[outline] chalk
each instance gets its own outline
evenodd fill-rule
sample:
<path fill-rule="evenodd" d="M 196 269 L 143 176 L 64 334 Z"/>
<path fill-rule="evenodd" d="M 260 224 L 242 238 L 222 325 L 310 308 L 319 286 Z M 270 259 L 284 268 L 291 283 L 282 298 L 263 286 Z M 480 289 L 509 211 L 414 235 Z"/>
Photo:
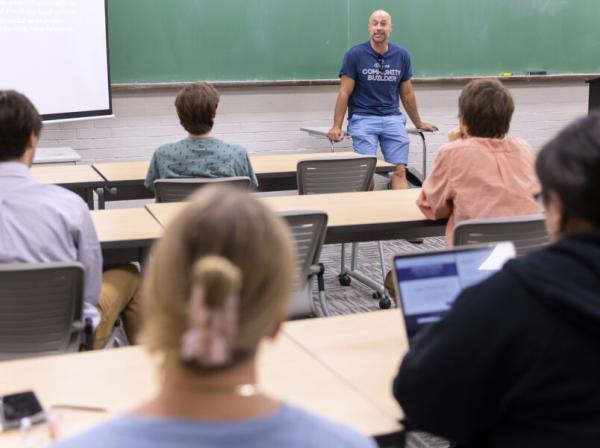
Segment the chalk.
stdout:
<path fill-rule="evenodd" d="M 513 76 L 513 73 L 511 72 L 503 72 L 498 74 L 499 77 L 509 77 Z"/>

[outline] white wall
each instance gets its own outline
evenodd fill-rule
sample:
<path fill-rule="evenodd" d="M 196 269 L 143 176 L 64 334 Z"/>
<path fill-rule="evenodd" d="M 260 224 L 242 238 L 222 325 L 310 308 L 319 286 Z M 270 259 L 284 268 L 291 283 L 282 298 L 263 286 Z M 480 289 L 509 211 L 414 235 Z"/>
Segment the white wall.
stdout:
<path fill-rule="evenodd" d="M 221 99 L 213 135 L 229 142 L 243 144 L 251 153 L 275 153 L 305 151 L 327 151 L 330 147 L 328 141 L 309 137 L 298 129 L 303 126 L 330 126 L 337 90 L 335 86 L 307 87 L 268 87 L 220 88 Z M 177 90 L 134 91 L 114 91 L 113 102 L 115 118 L 46 125 L 40 146 L 71 146 L 81 154 L 83 163 L 122 160 L 149 159 L 154 149 L 160 144 L 175 141 L 185 136 L 176 116 L 173 103 Z M 510 83 L 516 103 L 516 111 L 510 133 L 525 138 L 537 149 L 569 121 L 587 112 L 587 87 L 582 81 L 550 84 Z M 422 118 L 435 123 L 442 129 L 440 133 L 428 136 L 428 158 L 430 167 L 440 145 L 446 141 L 446 132 L 457 125 L 457 101 L 461 85 L 436 86 L 428 85 L 416 85 L 417 97 Z M 421 143 L 414 137 L 409 164 L 421 168 Z M 347 140 L 335 148 L 351 148 Z"/>

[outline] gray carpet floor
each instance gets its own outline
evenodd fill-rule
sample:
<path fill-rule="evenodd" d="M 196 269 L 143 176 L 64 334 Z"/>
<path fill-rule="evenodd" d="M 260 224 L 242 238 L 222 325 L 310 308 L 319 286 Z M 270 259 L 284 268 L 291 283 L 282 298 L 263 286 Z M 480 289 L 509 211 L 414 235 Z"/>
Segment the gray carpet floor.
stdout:
<path fill-rule="evenodd" d="M 373 291 L 354 279 L 350 286 L 341 286 L 338 280 L 338 275 L 340 271 L 341 251 L 341 244 L 324 246 L 321 255 L 321 261 L 325 266 L 325 286 L 328 306 L 331 315 L 337 315 L 371 311 L 379 309 L 378 300 L 373 299 L 372 295 Z M 425 238 L 422 244 L 413 244 L 405 240 L 383 241 L 384 255 L 386 265 L 385 272 L 391 269 L 392 257 L 398 254 L 445 249 L 443 237 Z M 357 270 L 382 284 L 382 272 L 379 259 L 378 246 L 376 242 L 359 243 L 357 263 Z M 346 266 L 350 265 L 351 244 L 346 244 Z M 316 282 L 313 291 L 313 299 L 318 301 Z"/>

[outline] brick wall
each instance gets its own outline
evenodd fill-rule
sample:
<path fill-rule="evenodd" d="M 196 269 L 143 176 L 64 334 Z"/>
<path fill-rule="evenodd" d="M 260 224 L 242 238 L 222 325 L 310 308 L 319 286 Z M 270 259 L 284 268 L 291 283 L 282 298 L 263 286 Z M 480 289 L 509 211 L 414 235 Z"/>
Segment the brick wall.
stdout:
<path fill-rule="evenodd" d="M 303 126 L 330 126 L 337 92 L 336 86 L 272 87 L 221 88 L 221 99 L 213 135 L 228 142 L 242 144 L 252 153 L 279 153 L 305 151 L 329 151 L 329 141 L 309 137 L 298 129 Z M 49 124 L 44 129 L 40 146 L 71 146 L 81 154 L 83 163 L 120 160 L 149 159 L 156 146 L 183 138 L 186 134 L 178 123 L 173 104 L 176 90 L 155 90 L 151 91 L 118 91 L 113 94 L 114 118 Z M 535 84 L 523 83 L 510 85 L 517 105 L 510 134 L 526 138 L 536 149 L 572 119 L 587 112 L 587 88 L 583 82 L 566 82 L 553 84 Z M 457 101 L 461 85 L 433 86 L 420 85 L 415 88 L 422 118 L 435 123 L 442 129 L 440 133 L 427 136 L 429 169 L 439 146 L 446 142 L 446 132 L 457 125 Z M 422 153 L 419 139 L 413 137 L 409 164 L 420 169 Z M 349 140 L 336 145 L 336 149 L 350 148 Z"/>

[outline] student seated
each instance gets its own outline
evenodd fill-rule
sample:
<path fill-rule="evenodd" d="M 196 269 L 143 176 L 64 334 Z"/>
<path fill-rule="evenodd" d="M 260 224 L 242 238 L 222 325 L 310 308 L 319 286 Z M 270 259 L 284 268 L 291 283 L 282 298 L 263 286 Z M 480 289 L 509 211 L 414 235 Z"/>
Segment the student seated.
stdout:
<path fill-rule="evenodd" d="M 454 223 L 469 219 L 535 214 L 542 212 L 532 195 L 540 190 L 534 174 L 534 157 L 532 149 L 524 140 L 507 136 L 514 107 L 512 95 L 499 81 L 491 79 L 478 79 L 470 82 L 463 90 L 459 99 L 460 129 L 450 132 L 449 137 L 451 142 L 441 147 L 432 171 L 423 184 L 421 194 L 416 203 L 428 219 L 448 219 L 446 230 L 446 244 L 451 247 Z"/>
<path fill-rule="evenodd" d="M 33 179 L 29 170 L 32 164 L 42 125 L 38 112 L 26 96 L 11 90 L 0 91 L 0 263 L 20 262 L 25 263 L 63 262 L 76 261 L 82 263 L 85 269 L 84 299 L 83 316 L 91 319 L 95 330 L 94 347 L 103 347 L 109 339 L 119 314 L 123 313 L 125 330 L 130 340 L 134 339 L 140 325 L 140 316 L 137 307 L 137 291 L 139 276 L 137 269 L 132 265 L 115 266 L 102 273 L 102 254 L 90 214 L 84 201 L 76 194 L 58 186 L 41 184 Z"/>
<path fill-rule="evenodd" d="M 188 133 L 188 137 L 178 142 L 160 146 L 153 155 L 145 182 L 145 187 L 154 191 L 154 180 L 168 178 L 185 178 L 204 177 L 213 178 L 243 176 L 249 177 L 254 188 L 259 185 L 246 149 L 239 145 L 229 144 L 209 136 L 213 127 L 219 100 L 219 94 L 213 86 L 207 83 L 194 83 L 183 88 L 179 93 L 175 101 L 176 110 L 181 124 Z"/>
<path fill-rule="evenodd" d="M 193 195 L 190 203 L 167 229 L 164 236 L 154 247 L 144 283 L 144 318 L 143 338 L 149 350 L 160 355 L 162 360 L 162 383 L 158 395 L 131 413 L 57 445 L 57 448 L 84 447 L 142 447 L 147 448 L 170 447 L 278 447 L 297 448 L 374 447 L 375 443 L 348 428 L 270 397 L 257 385 L 256 366 L 257 349 L 262 340 L 275 337 L 287 315 L 288 301 L 294 281 L 296 260 L 292 240 L 285 223 L 255 199 L 234 188 L 210 186 Z"/>
<path fill-rule="evenodd" d="M 478 285 L 467 289 L 461 294 L 444 320 L 431 326 L 418 335 L 402 363 L 394 384 L 394 394 L 405 412 L 407 428 L 427 431 L 456 441 L 459 446 L 476 447 L 597 447 L 600 440 L 600 207 L 600 113 L 595 113 L 570 125 L 542 149 L 535 164 L 541 184 L 548 231 L 555 243 L 538 251 L 508 262 L 501 271 Z"/>

